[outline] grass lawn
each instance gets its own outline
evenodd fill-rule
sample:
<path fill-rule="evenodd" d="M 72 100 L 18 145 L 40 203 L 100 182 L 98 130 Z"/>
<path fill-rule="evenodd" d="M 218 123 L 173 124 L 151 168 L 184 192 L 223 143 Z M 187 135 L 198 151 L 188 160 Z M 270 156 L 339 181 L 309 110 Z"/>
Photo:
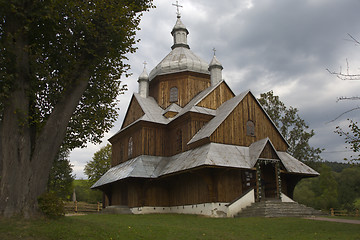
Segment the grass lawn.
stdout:
<path fill-rule="evenodd" d="M 317 221 L 295 218 L 247 218 L 217 219 L 191 215 L 176 215 L 172 214 L 162 215 L 153 214 L 149 215 L 112 215 L 90 214 L 90 215 L 66 217 L 61 218 L 57 220 L 36 220 L 28 221 L 16 219 L 0 219 L 0 240 L 17 239 L 101 239 L 122 239 L 126 240 L 135 239 L 169 239 L 173 240 L 180 239 L 214 239 L 218 240 L 237 239 L 284 239 L 288 240 L 301 239 L 356 239 L 360 240 L 360 225 Z"/>

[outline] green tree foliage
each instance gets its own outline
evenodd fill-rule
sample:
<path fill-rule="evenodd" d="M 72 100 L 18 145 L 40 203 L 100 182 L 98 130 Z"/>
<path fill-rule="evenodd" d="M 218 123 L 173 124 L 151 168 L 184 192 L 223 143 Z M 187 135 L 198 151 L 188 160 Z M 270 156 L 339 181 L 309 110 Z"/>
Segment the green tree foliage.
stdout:
<path fill-rule="evenodd" d="M 317 209 L 328 210 L 331 208 L 336 208 L 339 206 L 338 199 L 338 184 L 335 178 L 335 175 L 328 166 L 322 165 L 320 172 L 320 176 L 316 178 L 304 179 L 296 186 L 294 193 L 294 200 L 305 205 L 313 207 Z"/>
<path fill-rule="evenodd" d="M 320 172 L 320 176 L 317 178 L 302 179 L 296 187 L 294 193 L 294 200 L 300 203 L 319 209 L 329 210 L 331 208 L 344 209 L 352 211 L 358 207 L 360 196 L 360 165 L 350 165 L 349 163 L 347 167 L 343 166 L 342 171 L 338 172 L 332 171 L 328 163 L 324 162 L 325 163 L 319 163 L 320 167 L 316 170 Z"/>
<path fill-rule="evenodd" d="M 47 187 L 47 191 L 54 193 L 60 198 L 64 200 L 70 200 L 73 188 L 72 185 L 74 178 L 72 174 L 72 166 L 69 159 L 69 151 L 61 149 L 56 158 L 51 169 L 48 181 Z"/>
<path fill-rule="evenodd" d="M 323 165 L 323 166 L 320 172 L 320 177 L 317 178 L 317 184 L 313 185 L 313 187 L 312 188 L 315 194 L 315 202 L 317 206 L 317 208 L 322 209 L 329 209 L 333 207 L 337 208 L 338 204 L 338 184 L 335 178 L 335 174 L 331 171 L 330 167 Z"/>
<path fill-rule="evenodd" d="M 360 166 L 353 166 L 353 167 L 345 169 L 339 174 L 337 175 L 337 179 L 339 187 L 339 202 L 342 206 L 342 207 L 346 209 L 351 210 L 355 208 L 355 203 L 357 198 L 360 198 Z"/>
<path fill-rule="evenodd" d="M 54 159 L 62 144 L 66 150 L 85 146 L 87 142 L 99 143 L 105 131 L 109 130 L 116 119 L 116 97 L 126 89 L 119 80 L 122 75 L 126 75 L 129 65 L 124 62 L 127 58 L 126 54 L 135 52 L 136 34 L 142 12 L 152 7 L 152 0 L 98 0 L 90 1 L 72 0 L 34 1 L 0 0 L 0 163 L 0 215 L 9 217 L 19 214 L 29 218 L 37 212 L 37 197 L 46 190 L 47 180 Z"/>
<path fill-rule="evenodd" d="M 334 131 L 345 138 L 345 143 L 349 144 L 350 146 L 349 148 L 355 153 L 353 154 L 357 154 L 357 156 L 353 155 L 350 160 L 345 158 L 345 160 L 349 160 L 351 162 L 356 161 L 360 161 L 360 128 L 358 124 L 359 123 L 349 119 L 348 118 L 349 124 L 348 126 L 349 130 L 344 130 L 340 126 L 336 127 L 336 131 Z"/>
<path fill-rule="evenodd" d="M 102 198 L 103 194 L 100 190 L 94 190 L 90 189 L 90 188 L 92 184 L 93 183 L 88 180 L 74 180 L 73 185 L 74 188 L 76 193 L 76 200 L 80 202 L 94 203 L 101 202 L 102 202 Z"/>
<path fill-rule="evenodd" d="M 280 100 L 278 96 L 274 96 L 273 91 L 268 91 L 270 92 L 260 94 L 260 98 L 258 99 L 260 103 L 278 128 L 283 136 L 290 145 L 288 152 L 298 159 L 305 162 L 313 161 L 317 161 L 321 160 L 320 153 L 323 151 L 319 148 L 310 147 L 309 142 L 310 138 L 315 135 L 314 130 L 309 130 L 309 127 L 301 117 L 299 116 L 297 108 L 290 107 L 286 107 L 284 103 Z"/>
<path fill-rule="evenodd" d="M 349 168 L 353 165 L 351 165 L 346 163 L 340 162 L 329 162 L 326 161 L 322 163 L 330 167 L 332 171 L 337 172 L 335 173 L 339 173 L 343 171 L 344 169 Z"/>
<path fill-rule="evenodd" d="M 110 169 L 111 164 L 112 146 L 109 144 L 105 145 L 107 146 L 101 148 L 100 150 L 95 153 L 91 161 L 87 163 L 84 169 L 85 174 L 88 176 L 89 181 L 93 184 L 103 175 Z"/>

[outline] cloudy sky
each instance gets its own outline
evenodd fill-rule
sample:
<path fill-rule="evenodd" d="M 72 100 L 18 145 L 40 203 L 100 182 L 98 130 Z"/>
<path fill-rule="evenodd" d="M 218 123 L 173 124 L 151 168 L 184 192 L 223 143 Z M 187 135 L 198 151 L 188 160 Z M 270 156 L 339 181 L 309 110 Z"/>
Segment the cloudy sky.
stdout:
<path fill-rule="evenodd" d="M 360 81 L 343 81 L 328 73 L 326 69 L 346 72 L 348 60 L 350 73 L 360 73 L 360 47 L 349 41 L 348 33 L 360 40 L 360 0 L 306 0 L 300 1 L 278 0 L 200 0 L 194 1 L 180 0 L 182 21 L 189 31 L 188 42 L 192 51 L 206 61 L 210 62 L 215 47 L 217 57 L 224 67 L 223 77 L 236 94 L 249 89 L 257 96 L 272 89 L 287 106 L 299 108 L 299 114 L 317 134 L 311 140 L 311 146 L 325 149 L 322 155 L 323 159 L 330 161 L 339 161 L 352 153 L 345 149 L 344 139 L 334 133 L 336 125 L 346 126 L 348 117 L 360 121 L 360 111 L 354 111 L 334 121 L 330 122 L 342 113 L 360 105 L 360 101 L 336 101 L 339 96 L 360 96 Z M 102 145 L 90 145 L 84 149 L 76 149 L 71 153 L 70 158 L 77 178 L 86 178 L 83 172 L 84 165 L 91 160 L 94 153 L 107 143 L 107 139 L 119 130 L 132 94 L 138 90 L 137 79 L 143 68 L 143 64 L 146 60 L 148 73 L 171 51 L 172 41 L 171 31 L 176 21 L 176 7 L 171 5 L 176 1 L 154 0 L 156 8 L 144 13 L 137 36 L 141 40 L 137 45 L 138 49 L 136 53 L 128 56 L 131 67 L 132 77 L 122 79 L 129 89 L 125 94 L 119 97 L 120 103 L 119 119 L 111 131 L 106 133 Z"/>

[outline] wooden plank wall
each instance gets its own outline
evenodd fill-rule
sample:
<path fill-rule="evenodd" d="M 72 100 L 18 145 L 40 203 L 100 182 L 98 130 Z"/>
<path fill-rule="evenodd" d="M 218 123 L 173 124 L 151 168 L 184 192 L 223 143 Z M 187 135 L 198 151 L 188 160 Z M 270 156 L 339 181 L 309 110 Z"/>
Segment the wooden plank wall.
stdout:
<path fill-rule="evenodd" d="M 211 116 L 203 115 L 195 113 L 187 113 L 186 116 L 183 116 L 177 121 L 170 123 L 166 130 L 166 139 L 165 156 L 172 156 L 178 153 L 186 151 L 190 149 L 187 144 L 196 133 L 213 117 Z M 180 129 L 182 133 L 182 151 L 178 151 L 177 144 L 177 134 Z"/>
<path fill-rule="evenodd" d="M 242 187 L 242 171 L 244 170 L 234 169 L 229 169 L 221 172 L 216 175 L 217 181 L 217 187 L 216 185 L 217 192 L 217 196 L 216 198 L 217 202 L 230 202 L 242 195 L 243 190 Z"/>
<path fill-rule="evenodd" d="M 127 131 L 126 134 L 122 134 L 122 136 L 118 136 L 114 139 L 111 140 L 113 152 L 112 153 L 112 166 L 116 166 L 116 165 L 135 157 L 141 155 L 143 151 L 142 140 L 143 140 L 142 135 L 142 128 L 134 128 L 130 130 L 132 131 Z M 132 137 L 133 143 L 133 152 L 131 157 L 129 156 L 128 151 L 129 141 L 130 137 Z"/>
<path fill-rule="evenodd" d="M 209 202 L 209 188 L 207 182 L 201 177 L 196 174 L 192 173 L 185 173 L 180 175 L 172 177 L 169 182 L 170 186 L 169 190 L 169 201 L 171 206 L 185 205 L 192 204 L 200 203 Z"/>
<path fill-rule="evenodd" d="M 197 104 L 197 106 L 204 107 L 215 110 L 222 104 L 230 99 L 234 97 L 234 95 L 230 89 L 225 82 L 223 82 L 207 96 L 201 101 Z"/>
<path fill-rule="evenodd" d="M 140 144 L 140 145 L 135 146 L 140 150 L 140 152 L 136 154 L 140 155 L 165 156 L 166 144 L 166 135 L 165 128 L 161 128 L 157 126 L 151 125 L 149 126 L 144 126 L 142 129 L 142 136 Z"/>
<path fill-rule="evenodd" d="M 163 207 L 172 206 L 176 206 L 214 202 L 230 202 L 242 195 L 243 191 L 242 186 L 242 170 L 238 169 L 234 169 L 228 170 L 220 168 L 205 168 L 179 174 L 165 177 L 158 179 L 138 179 L 134 178 L 114 183 L 112 187 L 112 205 L 128 205 L 129 207 L 150 206 L 159 206 Z"/>
<path fill-rule="evenodd" d="M 112 184 L 112 205 L 128 205 L 129 207 L 152 206 L 159 206 L 163 207 L 174 206 L 178 206 L 190 204 L 198 204 L 212 202 L 231 202 L 239 197 L 250 188 L 255 187 L 255 181 L 251 187 L 243 187 L 244 172 L 250 170 L 212 168 L 214 169 L 201 169 L 190 172 L 180 174 L 166 177 L 159 179 L 140 179 L 132 178 Z M 282 192 L 292 198 L 295 186 L 302 176 L 281 173 L 281 180 Z M 254 177 L 256 176 L 255 171 L 253 171 Z"/>
<path fill-rule="evenodd" d="M 200 92 L 210 86 L 210 75 L 203 74 L 190 72 L 181 72 L 183 73 L 178 73 L 163 75 L 158 76 L 150 82 L 149 91 L 149 95 L 153 97 L 164 110 L 170 105 L 170 88 L 174 87 L 178 87 L 178 100 L 177 104 L 182 107 L 183 107 L 195 96 Z"/>
<path fill-rule="evenodd" d="M 276 153 L 270 143 L 268 142 L 264 148 L 261 154 L 260 153 L 260 158 L 271 159 L 279 159 Z"/>
<path fill-rule="evenodd" d="M 210 137 L 210 141 L 220 143 L 237 145 L 244 146 L 250 146 L 254 142 L 258 141 L 267 137 L 269 137 L 277 151 L 287 151 L 287 145 L 279 133 L 268 118 L 260 106 L 252 95 L 248 93 L 245 97 L 233 111 L 226 119 L 214 132 Z M 250 120 L 253 121 L 255 125 L 255 136 L 246 136 L 246 122 Z"/>
<path fill-rule="evenodd" d="M 117 165 L 122 162 L 123 162 L 124 154 L 123 155 L 124 150 L 124 146 L 122 142 L 117 142 L 113 144 L 112 145 L 112 154 L 111 165 L 112 167 Z"/>
<path fill-rule="evenodd" d="M 144 115 L 144 113 L 141 107 L 135 97 L 133 95 L 133 97 L 129 105 L 123 124 L 122 128 L 124 128 L 130 124 Z"/>
<path fill-rule="evenodd" d="M 164 126 L 158 124 L 148 123 L 139 123 L 139 124 L 130 128 L 119 134 L 115 137 L 111 139 L 112 147 L 113 148 L 112 155 L 112 166 L 116 166 L 116 165 L 135 157 L 142 155 L 165 156 L 166 146 L 166 130 Z M 128 152 L 129 140 L 131 136 L 133 140 L 133 153 L 131 157 L 130 157 Z"/>

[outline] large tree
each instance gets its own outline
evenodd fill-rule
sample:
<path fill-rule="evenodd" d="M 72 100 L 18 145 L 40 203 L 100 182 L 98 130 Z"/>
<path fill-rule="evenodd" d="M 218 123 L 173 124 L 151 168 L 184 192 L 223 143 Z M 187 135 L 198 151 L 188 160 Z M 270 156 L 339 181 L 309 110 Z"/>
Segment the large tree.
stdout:
<path fill-rule="evenodd" d="M 269 92 L 261 94 L 258 100 L 280 131 L 283 136 L 289 144 L 288 152 L 298 159 L 305 162 L 309 161 L 312 162 L 321 160 L 320 153 L 323 151 L 319 148 L 310 147 L 309 142 L 310 138 L 314 136 L 314 130 L 309 130 L 309 127 L 304 120 L 300 117 L 298 113 L 298 109 L 293 107 L 286 107 L 284 103 L 280 100 L 278 96 L 274 96 L 273 91 L 269 91 Z"/>
<path fill-rule="evenodd" d="M 111 127 L 116 118 L 116 96 L 124 90 L 121 85 L 119 79 L 130 67 L 124 63 L 127 53 L 135 52 L 135 35 L 142 12 L 152 7 L 151 0 L 94 0 L 89 1 L 73 0 L 0 0 L 0 156 L 0 216 L 10 217 L 16 215 L 31 217 L 37 213 L 37 197 L 45 191 L 52 163 L 61 145 L 67 149 L 85 146 L 87 141 L 99 142 L 104 132 Z"/>
<path fill-rule="evenodd" d="M 92 160 L 87 163 L 84 169 L 85 174 L 87 175 L 89 180 L 91 184 L 94 184 L 103 175 L 109 170 L 111 166 L 112 152 L 112 147 L 109 143 L 107 145 L 103 147 L 98 151 L 93 156 Z"/>

